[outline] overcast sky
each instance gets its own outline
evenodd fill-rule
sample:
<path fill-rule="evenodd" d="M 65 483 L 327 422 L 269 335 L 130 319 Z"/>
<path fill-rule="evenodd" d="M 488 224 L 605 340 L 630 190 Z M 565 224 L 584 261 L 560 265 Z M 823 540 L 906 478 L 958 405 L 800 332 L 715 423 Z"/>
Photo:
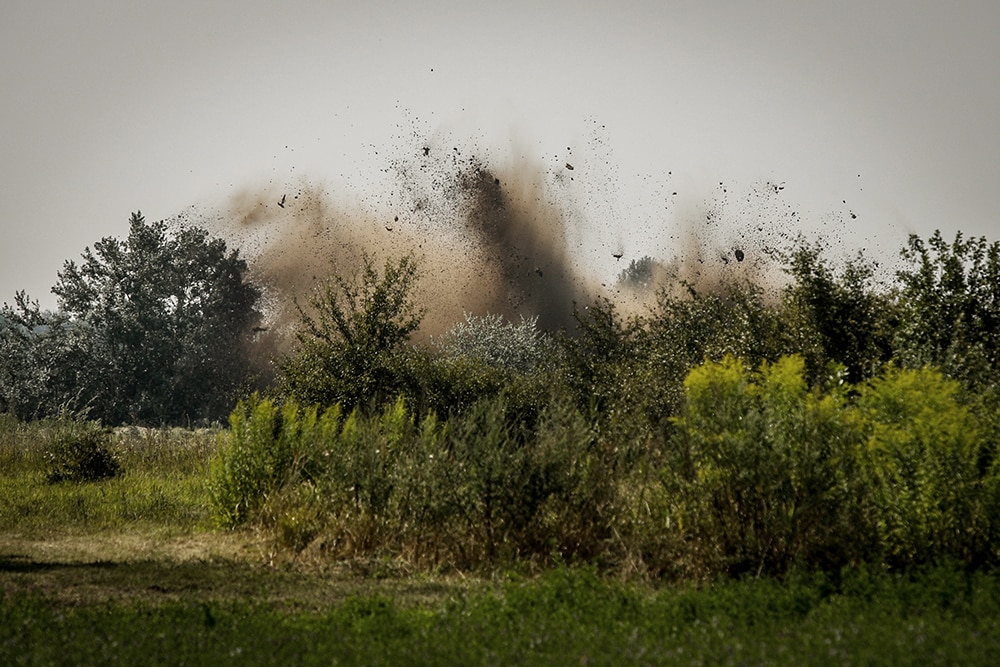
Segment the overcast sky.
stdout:
<path fill-rule="evenodd" d="M 555 1 L 338 1 L 174 0 L 170 2 L 6 0 L 0 28 L 0 179 L 0 301 L 10 301 L 19 288 L 54 307 L 49 291 L 62 264 L 105 235 L 124 236 L 130 212 L 141 209 L 148 219 L 166 219 L 192 206 L 217 204 L 241 189 L 308 178 L 366 199 L 377 198 L 386 154 L 398 149 L 409 128 L 559 168 L 566 148 L 590 155 L 595 186 L 588 191 L 592 243 L 614 239 L 630 255 L 669 254 L 665 235 L 649 233 L 650 226 L 670 226 L 716 195 L 719 182 L 743 192 L 764 181 L 785 183 L 784 198 L 801 210 L 804 227 L 832 221 L 849 237 L 896 251 L 910 232 L 946 231 L 1000 237 L 995 180 L 1000 172 L 1000 40 L 1000 5 L 994 1 L 843 0 Z M 676 190 L 688 205 L 663 203 Z"/>

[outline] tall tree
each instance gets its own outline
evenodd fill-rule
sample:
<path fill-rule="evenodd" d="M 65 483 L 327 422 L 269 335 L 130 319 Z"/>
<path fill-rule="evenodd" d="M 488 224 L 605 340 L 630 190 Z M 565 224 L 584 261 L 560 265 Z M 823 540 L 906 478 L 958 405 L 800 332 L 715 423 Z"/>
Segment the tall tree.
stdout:
<path fill-rule="evenodd" d="M 260 317 L 257 306 L 262 292 L 245 278 L 247 265 L 237 252 L 228 250 L 225 243 L 194 227 L 171 232 L 164 222 L 147 223 L 139 211 L 131 216 L 129 236 L 123 241 L 108 236 L 84 250 L 81 265 L 67 260 L 52 291 L 59 297 L 60 309 L 92 331 L 96 393 L 91 403 L 96 416 L 109 423 L 134 422 L 171 423 L 221 417 L 231 409 L 234 393 L 249 374 L 248 342 Z"/>

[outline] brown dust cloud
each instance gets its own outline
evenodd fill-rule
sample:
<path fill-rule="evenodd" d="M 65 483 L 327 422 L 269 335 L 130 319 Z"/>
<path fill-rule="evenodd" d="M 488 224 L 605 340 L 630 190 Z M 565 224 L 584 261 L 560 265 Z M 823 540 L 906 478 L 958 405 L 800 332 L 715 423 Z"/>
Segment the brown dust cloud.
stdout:
<path fill-rule="evenodd" d="M 690 285 L 706 291 L 737 277 L 776 287 L 782 279 L 775 255 L 797 226 L 797 211 L 784 199 L 783 185 L 765 181 L 737 191 L 723 183 L 706 199 L 683 198 L 671 185 L 669 173 L 662 176 L 663 219 L 632 224 L 632 233 L 657 239 L 652 251 L 630 252 L 617 220 L 606 221 L 558 184 L 587 179 L 586 163 L 560 159 L 555 166 L 529 159 L 499 164 L 457 147 L 419 140 L 388 161 L 383 171 L 390 186 L 375 206 L 332 194 L 325 186 L 302 179 L 293 185 L 247 186 L 229 197 L 214 215 L 191 211 L 183 217 L 224 239 L 248 260 L 252 280 L 265 288 L 265 336 L 276 353 L 290 344 L 300 305 L 306 305 L 314 290 L 334 273 L 349 277 L 359 271 L 366 253 L 380 265 L 412 253 L 418 261 L 419 277 L 415 299 L 427 311 L 417 338 L 438 337 L 467 314 L 500 314 L 512 321 L 535 317 L 543 330 L 574 330 L 573 307 L 584 308 L 599 296 L 611 299 L 626 315 L 647 309 L 657 289 L 665 285 Z M 579 251 L 586 228 L 609 226 L 601 247 Z M 602 280 L 588 264 L 588 257 L 603 256 L 620 274 Z M 596 198 L 606 195 L 606 178 L 596 187 Z M 638 280 L 626 280 L 629 269 Z"/>

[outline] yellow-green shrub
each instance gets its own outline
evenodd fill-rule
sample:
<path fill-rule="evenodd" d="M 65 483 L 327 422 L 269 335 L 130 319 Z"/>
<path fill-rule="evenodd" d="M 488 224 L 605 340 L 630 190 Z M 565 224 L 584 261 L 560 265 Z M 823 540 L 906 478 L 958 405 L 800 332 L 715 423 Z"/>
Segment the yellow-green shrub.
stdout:
<path fill-rule="evenodd" d="M 872 491 L 875 524 L 891 564 L 914 564 L 948 557 L 971 563 L 981 561 L 996 549 L 989 545 L 990 525 L 998 520 L 990 510 L 997 479 L 991 446 L 984 437 L 984 430 L 977 415 L 962 403 L 960 384 L 929 368 L 914 370 L 891 368 L 862 389 L 858 405 L 867 426 L 867 437 L 861 458 Z"/>

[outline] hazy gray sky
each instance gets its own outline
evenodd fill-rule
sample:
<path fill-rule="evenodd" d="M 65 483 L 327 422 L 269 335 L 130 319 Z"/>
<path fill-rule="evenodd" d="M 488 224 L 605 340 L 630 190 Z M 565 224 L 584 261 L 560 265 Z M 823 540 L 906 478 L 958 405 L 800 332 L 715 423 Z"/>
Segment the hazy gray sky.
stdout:
<path fill-rule="evenodd" d="M 0 31 L 0 179 L 0 301 L 10 301 L 19 288 L 52 307 L 50 288 L 62 263 L 105 235 L 124 236 L 130 212 L 141 209 L 148 219 L 165 219 L 190 206 L 217 205 L 238 190 L 308 178 L 365 200 L 379 197 L 385 156 L 411 128 L 473 144 L 497 156 L 557 164 L 568 146 L 602 164 L 592 178 L 588 242 L 619 241 L 630 255 L 669 253 L 668 236 L 661 231 L 712 198 L 719 181 L 740 192 L 766 180 L 785 183 L 784 197 L 802 210 L 806 223 L 843 225 L 845 235 L 896 250 L 910 231 L 1000 235 L 995 203 L 1000 161 L 1000 41 L 1000 5 L 993 1 L 838 0 L 558 1 L 457 2 L 188 0 L 166 2 L 6 0 Z M 684 201 L 662 201 L 675 190 Z"/>

